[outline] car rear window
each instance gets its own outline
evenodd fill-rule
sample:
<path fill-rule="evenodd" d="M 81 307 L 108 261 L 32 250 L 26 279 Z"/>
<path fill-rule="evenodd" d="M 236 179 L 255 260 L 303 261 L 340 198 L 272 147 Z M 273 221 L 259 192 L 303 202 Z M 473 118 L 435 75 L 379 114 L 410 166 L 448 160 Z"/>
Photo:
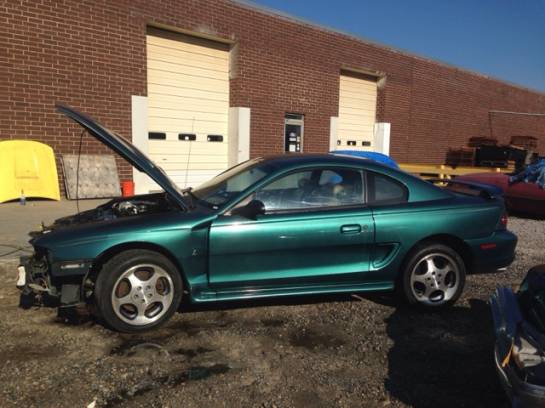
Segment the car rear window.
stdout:
<path fill-rule="evenodd" d="M 391 205 L 403 203 L 408 201 L 408 190 L 406 186 L 394 179 L 385 175 L 371 172 L 368 173 L 369 193 L 368 200 L 371 205 Z"/>

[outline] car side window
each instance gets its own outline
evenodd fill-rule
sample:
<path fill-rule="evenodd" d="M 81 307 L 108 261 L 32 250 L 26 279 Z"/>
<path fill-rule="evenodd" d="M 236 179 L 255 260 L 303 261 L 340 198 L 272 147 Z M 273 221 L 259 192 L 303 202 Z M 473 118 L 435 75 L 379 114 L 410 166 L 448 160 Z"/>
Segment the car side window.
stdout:
<path fill-rule="evenodd" d="M 266 212 L 327 208 L 354 205 L 364 204 L 364 186 L 362 172 L 354 169 L 335 168 L 333 169 L 317 169 L 291 173 L 274 181 L 257 191 L 255 199 L 262 201 L 265 205 Z"/>
<path fill-rule="evenodd" d="M 292 190 L 295 190 L 303 186 L 310 181 L 312 175 L 312 171 L 305 171 L 301 172 L 292 173 L 273 182 L 263 187 L 262 190 L 265 191 Z"/>
<path fill-rule="evenodd" d="M 408 189 L 403 184 L 392 178 L 381 174 L 369 172 L 368 174 L 369 190 L 369 203 L 375 205 L 392 205 L 408 202 Z"/>

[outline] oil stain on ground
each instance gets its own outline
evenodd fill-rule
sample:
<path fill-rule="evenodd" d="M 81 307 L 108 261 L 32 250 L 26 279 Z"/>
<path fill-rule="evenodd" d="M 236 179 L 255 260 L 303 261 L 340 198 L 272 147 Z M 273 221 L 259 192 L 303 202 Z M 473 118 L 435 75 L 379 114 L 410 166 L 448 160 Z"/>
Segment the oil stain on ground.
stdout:
<path fill-rule="evenodd" d="M 114 407 L 120 404 L 138 396 L 143 395 L 149 392 L 164 386 L 177 386 L 190 381 L 196 381 L 203 380 L 215 375 L 226 374 L 231 368 L 225 364 L 215 364 L 211 366 L 197 366 L 191 367 L 179 373 L 172 374 L 146 380 L 128 389 L 121 390 L 114 396 L 108 399 L 104 403 L 103 407 Z"/>
<path fill-rule="evenodd" d="M 311 329 L 313 330 L 299 331 L 293 332 L 290 336 L 290 344 L 296 347 L 302 347 L 311 350 L 329 348 L 336 348 L 344 345 L 346 342 L 343 338 L 330 334 L 325 331 L 318 331 Z"/>
<path fill-rule="evenodd" d="M 158 353 L 167 355 L 180 355 L 185 357 L 189 360 L 203 354 L 209 353 L 215 351 L 212 349 L 200 346 L 193 348 L 185 348 L 181 347 L 170 350 L 160 344 L 148 342 L 140 338 L 132 338 L 124 341 L 111 349 L 109 355 L 114 356 L 131 357 L 143 353 Z"/>
<path fill-rule="evenodd" d="M 261 319 L 261 322 L 263 326 L 268 327 L 280 327 L 285 325 L 285 324 L 284 320 L 271 318 L 272 319 Z"/>
<path fill-rule="evenodd" d="M 184 348 L 179 348 L 174 350 L 173 353 L 176 354 L 182 355 L 188 358 L 189 359 L 191 359 L 198 356 L 199 355 L 207 353 L 214 351 L 214 350 L 199 346 L 200 347 L 194 348 L 196 349 Z"/>
<path fill-rule="evenodd" d="M 134 347 L 145 342 L 145 340 L 138 338 L 130 338 L 125 340 L 124 340 L 119 344 L 111 349 L 109 355 L 116 356 L 114 355 L 122 356 L 129 355 Z"/>
<path fill-rule="evenodd" d="M 65 353 L 65 349 L 56 345 L 18 345 L 11 349 L 4 350 L 0 352 L 0 362 L 13 361 L 26 361 L 31 360 L 52 359 L 61 356 Z"/>

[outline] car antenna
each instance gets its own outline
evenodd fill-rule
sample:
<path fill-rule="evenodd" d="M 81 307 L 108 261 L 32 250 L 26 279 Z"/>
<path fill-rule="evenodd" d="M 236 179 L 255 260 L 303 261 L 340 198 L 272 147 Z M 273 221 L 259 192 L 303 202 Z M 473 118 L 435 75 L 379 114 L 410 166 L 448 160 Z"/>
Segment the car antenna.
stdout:
<path fill-rule="evenodd" d="M 184 189 L 188 187 L 187 184 L 188 176 L 188 172 L 190 160 L 190 156 L 191 152 L 192 142 L 191 138 L 189 138 L 189 142 L 188 155 L 187 159 L 185 175 L 184 184 Z M 194 134 L 195 117 L 193 117 L 192 120 L 192 133 Z"/>
<path fill-rule="evenodd" d="M 76 201 L 77 211 L 78 215 L 80 213 L 79 200 L 79 180 L 80 160 L 82 147 L 82 143 L 84 132 L 85 134 L 85 129 L 83 129 L 80 135 L 80 138 L 78 152 L 77 166 L 76 171 Z"/>

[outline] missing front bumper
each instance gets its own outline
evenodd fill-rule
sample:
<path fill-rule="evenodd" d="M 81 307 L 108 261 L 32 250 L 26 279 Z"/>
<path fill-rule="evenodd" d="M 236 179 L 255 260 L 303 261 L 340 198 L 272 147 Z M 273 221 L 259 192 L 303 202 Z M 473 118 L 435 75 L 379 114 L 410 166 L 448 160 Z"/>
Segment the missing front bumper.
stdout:
<path fill-rule="evenodd" d="M 55 289 L 51 287 L 50 278 L 48 272 L 47 263 L 44 258 L 35 255 L 31 256 L 25 256 L 20 258 L 20 263 L 17 269 L 17 281 L 16 286 L 21 291 L 20 302 L 20 307 L 27 309 L 33 306 L 44 306 L 55 307 L 59 304 L 58 295 Z"/>
<path fill-rule="evenodd" d="M 29 308 L 33 306 L 60 307 L 65 307 L 74 306 L 81 303 L 81 283 L 82 279 L 79 277 L 71 277 L 61 282 L 53 282 L 50 272 L 48 264 L 44 257 L 41 257 L 36 255 L 20 257 L 20 263 L 17 269 L 17 281 L 16 286 L 21 291 L 20 304 L 21 308 Z"/>

